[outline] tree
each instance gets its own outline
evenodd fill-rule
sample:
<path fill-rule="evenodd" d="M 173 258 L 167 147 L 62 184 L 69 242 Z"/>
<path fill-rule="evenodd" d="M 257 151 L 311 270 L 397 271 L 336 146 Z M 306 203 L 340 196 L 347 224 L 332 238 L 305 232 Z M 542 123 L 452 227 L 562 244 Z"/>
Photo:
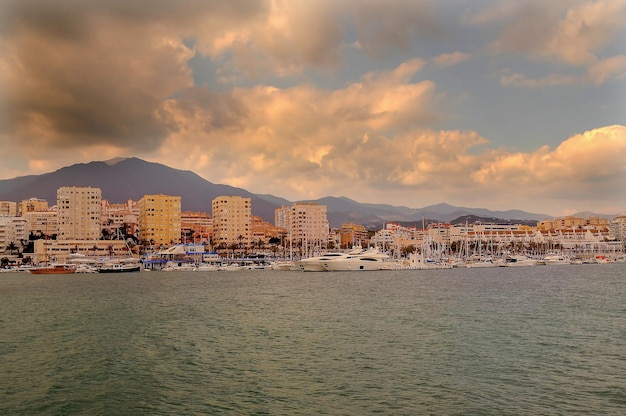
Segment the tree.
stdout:
<path fill-rule="evenodd" d="M 407 257 L 409 254 L 414 253 L 416 252 L 416 248 L 414 245 L 410 244 L 411 245 L 404 246 L 401 250 L 401 254 L 403 257 Z"/>
<path fill-rule="evenodd" d="M 16 250 L 17 252 L 19 248 L 18 247 L 12 240 L 6 247 L 10 254 L 14 254 Z"/>

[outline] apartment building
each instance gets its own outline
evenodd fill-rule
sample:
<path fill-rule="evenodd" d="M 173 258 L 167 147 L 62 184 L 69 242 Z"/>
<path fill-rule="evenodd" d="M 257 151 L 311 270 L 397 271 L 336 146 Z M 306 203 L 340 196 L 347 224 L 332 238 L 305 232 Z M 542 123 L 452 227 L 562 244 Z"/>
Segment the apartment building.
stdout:
<path fill-rule="evenodd" d="M 115 235 L 119 233 L 122 228 L 125 228 L 125 233 L 136 237 L 138 232 L 139 210 L 139 202 L 129 199 L 124 203 L 110 203 L 106 200 L 102 200 L 101 207 L 101 214 L 102 228 L 110 235 Z"/>
<path fill-rule="evenodd" d="M 17 215 L 22 216 L 29 212 L 44 211 L 48 211 L 49 207 L 47 200 L 36 198 L 31 198 L 29 199 L 20 201 L 18 205 L 18 210 Z"/>
<path fill-rule="evenodd" d="M 57 240 L 98 240 L 101 236 L 101 189 L 89 187 L 62 187 L 57 190 L 57 206 L 58 224 L 59 228 Z"/>
<path fill-rule="evenodd" d="M 27 232 L 29 234 L 31 233 L 37 236 L 53 236 L 58 235 L 59 231 L 57 211 L 47 210 L 45 211 L 34 211 L 24 212 L 22 215 L 26 222 Z"/>
<path fill-rule="evenodd" d="M 0 201 L 0 216 L 9 217 L 13 217 L 17 215 L 17 206 L 16 202 L 8 201 Z"/>
<path fill-rule="evenodd" d="M 314 203 L 298 202 L 290 206 L 284 206 L 275 210 L 275 225 L 287 229 L 287 238 L 289 238 L 295 243 L 302 246 L 305 252 L 310 248 L 321 245 L 325 246 L 328 242 L 329 230 L 329 225 L 327 217 L 327 206 Z"/>
<path fill-rule="evenodd" d="M 252 235 L 251 230 L 251 199 L 238 196 L 220 196 L 212 200 L 213 234 L 213 245 L 217 246 L 222 243 L 227 244 L 231 244 L 235 243 L 247 245 L 251 242 Z"/>
<path fill-rule="evenodd" d="M 366 247 L 369 242 L 369 238 L 368 231 L 364 226 L 356 224 L 350 223 L 342 224 L 340 234 L 340 242 L 342 248 L 351 248 L 354 246 L 359 246 Z"/>
<path fill-rule="evenodd" d="M 152 243 L 158 245 L 170 245 L 180 242 L 181 232 L 181 196 L 157 195 L 144 195 L 139 202 L 139 240 Z"/>
<path fill-rule="evenodd" d="M 23 218 L 15 216 L 0 216 L 0 252 L 3 253 L 9 251 L 8 247 L 12 244 L 21 249 L 21 242 L 27 240 L 28 234 L 26 231 L 26 222 Z"/>

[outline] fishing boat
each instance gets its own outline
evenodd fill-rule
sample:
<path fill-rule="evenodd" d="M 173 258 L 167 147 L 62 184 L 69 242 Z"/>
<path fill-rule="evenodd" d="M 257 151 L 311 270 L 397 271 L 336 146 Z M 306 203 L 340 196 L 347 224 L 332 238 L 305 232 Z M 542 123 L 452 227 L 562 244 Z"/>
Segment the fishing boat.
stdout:
<path fill-rule="evenodd" d="M 72 274 L 76 272 L 76 265 L 70 264 L 52 264 L 50 265 L 30 268 L 29 270 L 31 274 L 48 274 L 53 275 L 62 274 Z"/>

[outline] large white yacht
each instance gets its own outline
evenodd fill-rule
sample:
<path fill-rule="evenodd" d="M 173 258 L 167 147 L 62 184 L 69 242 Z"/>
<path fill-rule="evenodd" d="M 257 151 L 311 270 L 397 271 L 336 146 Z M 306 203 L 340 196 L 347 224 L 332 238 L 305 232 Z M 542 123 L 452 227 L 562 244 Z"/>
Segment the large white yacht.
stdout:
<path fill-rule="evenodd" d="M 386 253 L 382 253 L 377 249 L 371 249 L 358 253 L 349 253 L 345 256 L 340 256 L 327 260 L 322 264 L 326 271 L 365 271 L 384 270 L 389 268 L 388 265 L 390 258 Z"/>
<path fill-rule="evenodd" d="M 320 256 L 306 258 L 301 260 L 297 262 L 299 269 L 303 271 L 317 271 L 315 272 L 326 271 L 324 263 L 330 260 L 346 257 L 350 255 L 354 255 L 365 252 L 362 248 L 358 248 L 348 252 L 332 252 L 326 253 Z"/>

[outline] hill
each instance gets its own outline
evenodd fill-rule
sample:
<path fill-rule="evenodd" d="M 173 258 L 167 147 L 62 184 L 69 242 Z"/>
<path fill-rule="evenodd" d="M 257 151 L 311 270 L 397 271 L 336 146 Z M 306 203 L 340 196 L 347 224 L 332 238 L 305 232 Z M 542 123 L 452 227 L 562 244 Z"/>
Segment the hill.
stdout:
<path fill-rule="evenodd" d="M 220 195 L 233 195 L 251 198 L 253 214 L 261 217 L 266 221 L 274 223 L 274 209 L 284 205 L 292 205 L 292 201 L 272 195 L 254 194 L 244 189 L 209 182 L 191 171 L 174 169 L 161 164 L 149 162 L 136 158 L 118 158 L 107 161 L 97 161 L 65 167 L 53 172 L 40 175 L 32 175 L 5 180 L 0 180 L 0 200 L 19 201 L 34 197 L 45 199 L 53 206 L 56 200 L 56 190 L 63 186 L 90 186 L 102 189 L 102 197 L 113 203 L 120 203 L 129 199 L 138 200 L 146 194 L 164 194 L 181 196 L 183 210 L 211 212 L 211 200 Z M 361 203 L 345 197 L 328 197 L 303 202 L 315 202 L 327 206 L 330 227 L 340 227 L 342 223 L 354 223 L 363 225 L 369 229 L 379 229 L 385 222 L 420 223 L 424 221 L 451 222 L 460 217 L 471 215 L 482 218 L 493 218 L 495 223 L 514 220 L 535 222 L 550 217 L 546 215 L 515 210 L 505 211 L 492 211 L 482 208 L 456 207 L 445 203 L 418 208 L 381 204 Z"/>

